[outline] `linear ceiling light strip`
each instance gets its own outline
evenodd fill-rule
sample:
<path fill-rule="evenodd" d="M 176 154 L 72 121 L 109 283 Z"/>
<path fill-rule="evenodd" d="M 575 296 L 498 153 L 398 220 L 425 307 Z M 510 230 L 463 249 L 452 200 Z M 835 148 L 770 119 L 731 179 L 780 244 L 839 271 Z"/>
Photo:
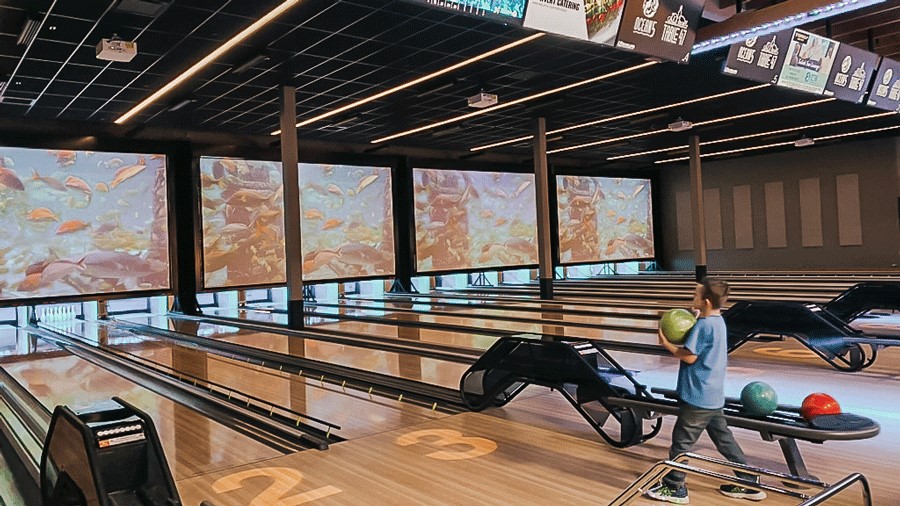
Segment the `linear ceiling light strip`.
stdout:
<path fill-rule="evenodd" d="M 294 6 L 302 0 L 287 0 L 277 7 L 230 39 L 160 89 L 116 120 L 115 124 L 122 124 L 151 105 L 185 81 L 193 76 L 235 46 L 239 44 Z"/>
<path fill-rule="evenodd" d="M 547 135 L 553 135 L 573 130 L 602 124 L 629 118 L 635 116 L 661 111 L 669 109 L 747 92 L 769 87 L 769 84 L 761 84 L 755 86 L 683 101 L 666 105 L 619 115 L 570 126 L 554 130 L 548 131 Z M 477 147 L 469 149 L 473 152 L 485 150 L 506 145 L 517 144 L 534 138 L 530 135 Z"/>
<path fill-rule="evenodd" d="M 349 104 L 297 123 L 297 127 L 303 127 L 377 100 L 449 73 L 477 62 L 504 52 L 542 37 L 545 33 L 537 33 L 530 36 L 494 49 L 432 73 Z M 278 135 L 282 132 L 278 130 L 270 135 Z"/>
<path fill-rule="evenodd" d="M 824 103 L 834 101 L 834 98 L 827 98 L 808 102 L 784 106 L 758 111 L 693 123 L 692 128 L 709 125 L 766 114 Z M 547 153 L 550 154 L 586 148 L 652 135 L 671 131 L 667 128 L 637 134 L 591 142 L 548 151 Z"/>
<path fill-rule="evenodd" d="M 802 126 L 745 135 L 715 140 L 701 142 L 700 146 L 710 145 L 754 138 L 816 128 L 872 119 L 889 116 L 896 114 L 892 112 L 884 112 L 865 116 L 848 118 L 840 120 L 831 121 Z M 652 150 L 609 157 L 606 159 L 609 161 L 624 159 L 677 150 L 686 149 L 688 145 L 680 145 Z"/>
<path fill-rule="evenodd" d="M 816 137 L 811 140 L 816 142 L 854 136 L 900 129 L 900 124 L 895 126 L 876 128 L 826 136 Z M 701 154 L 701 158 L 723 155 L 783 146 L 790 145 L 795 145 L 795 141 L 788 141 L 744 148 Z M 655 164 L 660 164 L 690 160 L 688 156 L 664 160 L 656 161 Z"/>
<path fill-rule="evenodd" d="M 524 97 L 505 103 L 431 124 L 401 132 L 371 141 L 372 145 L 392 140 L 443 126 L 449 124 L 508 108 L 523 103 L 534 100 L 553 94 L 558 93 L 621 75 L 648 67 L 656 64 L 657 62 L 651 61 L 574 83 Z"/>

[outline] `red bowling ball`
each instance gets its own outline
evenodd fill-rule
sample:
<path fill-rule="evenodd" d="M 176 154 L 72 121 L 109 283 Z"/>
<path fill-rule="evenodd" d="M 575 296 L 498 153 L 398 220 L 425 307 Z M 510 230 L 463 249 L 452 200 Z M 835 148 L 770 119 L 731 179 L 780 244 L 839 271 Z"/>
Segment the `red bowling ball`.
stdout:
<path fill-rule="evenodd" d="M 803 401 L 801 407 L 801 416 L 808 422 L 817 416 L 829 414 L 841 414 L 841 408 L 839 404 L 834 398 L 827 394 L 823 393 L 814 393 L 807 396 Z"/>

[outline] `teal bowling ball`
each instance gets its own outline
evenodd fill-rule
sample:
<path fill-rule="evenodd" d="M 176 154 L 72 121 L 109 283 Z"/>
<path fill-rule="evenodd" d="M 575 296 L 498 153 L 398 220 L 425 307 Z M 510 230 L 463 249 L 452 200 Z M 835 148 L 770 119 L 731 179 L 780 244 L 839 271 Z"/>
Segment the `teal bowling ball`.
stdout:
<path fill-rule="evenodd" d="M 774 389 L 769 385 L 760 381 L 756 381 L 748 384 L 742 389 L 741 396 L 741 402 L 746 413 L 752 416 L 767 416 L 773 413 L 777 409 L 778 403 L 778 396 Z"/>
<path fill-rule="evenodd" d="M 685 343 L 687 334 L 693 327 L 697 321 L 694 315 L 690 312 L 684 309 L 673 309 L 664 312 L 660 320 L 659 326 L 663 334 L 669 342 L 677 345 Z"/>

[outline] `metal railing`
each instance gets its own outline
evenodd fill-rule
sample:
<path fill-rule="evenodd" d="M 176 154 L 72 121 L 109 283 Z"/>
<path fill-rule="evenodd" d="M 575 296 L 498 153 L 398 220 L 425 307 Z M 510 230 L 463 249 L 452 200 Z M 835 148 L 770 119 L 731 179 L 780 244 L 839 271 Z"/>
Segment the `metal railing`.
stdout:
<path fill-rule="evenodd" d="M 724 460 L 691 453 L 684 453 L 672 460 L 659 462 L 642 475 L 609 504 L 609 506 L 621 506 L 629 503 L 661 480 L 665 474 L 673 470 L 689 474 L 707 477 L 737 485 L 742 487 L 761 490 L 777 494 L 796 498 L 802 501 L 799 506 L 810 506 L 822 504 L 857 483 L 861 486 L 863 505 L 872 506 L 871 491 L 867 478 L 859 473 L 852 474 L 832 485 L 816 480 L 734 463 Z M 788 487 L 803 489 L 819 489 L 813 496 L 790 488 L 777 487 L 733 475 L 686 464 L 692 460 L 705 462 L 734 471 L 775 478 Z"/>

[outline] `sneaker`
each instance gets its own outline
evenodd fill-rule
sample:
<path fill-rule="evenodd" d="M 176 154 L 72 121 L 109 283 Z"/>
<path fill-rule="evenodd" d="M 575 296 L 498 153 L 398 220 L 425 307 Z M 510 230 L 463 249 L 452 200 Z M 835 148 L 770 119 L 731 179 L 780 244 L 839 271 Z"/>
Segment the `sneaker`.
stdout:
<path fill-rule="evenodd" d="M 763 491 L 744 488 L 736 485 L 723 485 L 719 487 L 719 492 L 728 497 L 740 499 L 745 499 L 753 501 L 761 501 L 767 498 L 767 494 Z"/>
<path fill-rule="evenodd" d="M 670 487 L 664 484 L 662 484 L 649 490 L 645 494 L 646 496 L 658 501 L 668 502 L 676 504 L 690 504 L 687 487 L 683 486 L 676 488 Z"/>

